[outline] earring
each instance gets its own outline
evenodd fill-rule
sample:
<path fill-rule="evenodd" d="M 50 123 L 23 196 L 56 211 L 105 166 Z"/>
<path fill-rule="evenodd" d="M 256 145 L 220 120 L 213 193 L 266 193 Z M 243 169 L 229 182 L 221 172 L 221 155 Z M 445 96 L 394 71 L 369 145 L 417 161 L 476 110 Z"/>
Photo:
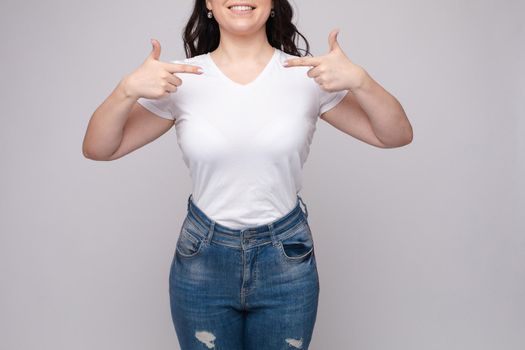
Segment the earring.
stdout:
<path fill-rule="evenodd" d="M 207 17 L 211 19 L 213 16 L 212 11 L 208 11 L 207 16 Z"/>
<path fill-rule="evenodd" d="M 272 9 L 270 13 L 271 18 L 272 17 L 275 17 L 275 11 Z"/>

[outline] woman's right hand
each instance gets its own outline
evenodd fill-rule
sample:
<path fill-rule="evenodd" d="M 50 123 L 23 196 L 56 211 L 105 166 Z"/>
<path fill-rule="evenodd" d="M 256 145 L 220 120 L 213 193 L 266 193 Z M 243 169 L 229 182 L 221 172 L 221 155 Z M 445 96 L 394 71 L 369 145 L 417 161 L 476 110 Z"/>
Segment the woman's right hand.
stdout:
<path fill-rule="evenodd" d="M 176 91 L 178 86 L 182 85 L 182 80 L 174 74 L 179 72 L 201 74 L 203 73 L 198 71 L 200 67 L 186 64 L 170 63 L 163 62 L 159 60 L 161 49 L 160 44 L 156 39 L 152 39 L 153 50 L 141 66 L 124 78 L 124 89 L 127 96 L 137 99 L 141 97 L 152 99 L 157 99 L 168 96 L 171 93 Z"/>

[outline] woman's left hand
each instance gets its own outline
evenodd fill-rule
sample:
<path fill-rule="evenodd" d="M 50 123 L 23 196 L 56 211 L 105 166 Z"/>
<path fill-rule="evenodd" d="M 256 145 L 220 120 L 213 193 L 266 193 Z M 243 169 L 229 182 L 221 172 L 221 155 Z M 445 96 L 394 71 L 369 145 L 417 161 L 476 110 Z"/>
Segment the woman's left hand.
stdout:
<path fill-rule="evenodd" d="M 308 56 L 288 59 L 284 62 L 285 67 L 304 66 L 314 66 L 308 71 L 307 75 L 312 78 L 325 90 L 330 92 L 344 90 L 354 90 L 360 87 L 367 74 L 363 68 L 353 63 L 345 54 L 337 41 L 337 36 L 340 29 L 335 29 L 329 35 L 329 43 L 330 51 L 324 55 L 316 57 L 310 57 Z"/>

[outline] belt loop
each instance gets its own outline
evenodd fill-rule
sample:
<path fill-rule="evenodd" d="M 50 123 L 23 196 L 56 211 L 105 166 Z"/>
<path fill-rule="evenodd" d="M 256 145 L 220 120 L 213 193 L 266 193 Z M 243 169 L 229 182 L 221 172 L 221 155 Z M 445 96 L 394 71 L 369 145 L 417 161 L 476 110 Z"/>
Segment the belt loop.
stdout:
<path fill-rule="evenodd" d="M 210 225 L 209 228 L 206 239 L 205 238 L 206 243 L 212 242 L 211 241 L 214 233 L 215 222 L 216 221 L 212 220 Z"/>
<path fill-rule="evenodd" d="M 297 194 L 298 198 L 303 205 L 305 210 L 305 215 L 307 219 L 308 216 L 308 212 L 307 207 L 303 200 L 302 199 L 299 195 L 298 196 Z"/>
<path fill-rule="evenodd" d="M 271 237 L 273 246 L 277 246 L 278 241 L 276 237 L 274 228 L 273 223 L 269 223 L 268 225 L 270 232 Z"/>

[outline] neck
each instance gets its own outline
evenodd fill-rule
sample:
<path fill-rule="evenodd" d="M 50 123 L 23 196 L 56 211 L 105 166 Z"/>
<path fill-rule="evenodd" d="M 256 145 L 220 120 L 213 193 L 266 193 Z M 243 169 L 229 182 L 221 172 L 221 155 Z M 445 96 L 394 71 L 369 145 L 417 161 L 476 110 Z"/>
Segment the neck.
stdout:
<path fill-rule="evenodd" d="M 212 55 L 217 61 L 225 63 L 234 63 L 236 64 L 246 62 L 264 62 L 268 56 L 274 52 L 274 48 L 269 43 L 265 32 L 261 31 L 253 35 L 239 35 L 222 31 L 221 30 L 220 43 L 216 50 L 213 51 Z"/>

